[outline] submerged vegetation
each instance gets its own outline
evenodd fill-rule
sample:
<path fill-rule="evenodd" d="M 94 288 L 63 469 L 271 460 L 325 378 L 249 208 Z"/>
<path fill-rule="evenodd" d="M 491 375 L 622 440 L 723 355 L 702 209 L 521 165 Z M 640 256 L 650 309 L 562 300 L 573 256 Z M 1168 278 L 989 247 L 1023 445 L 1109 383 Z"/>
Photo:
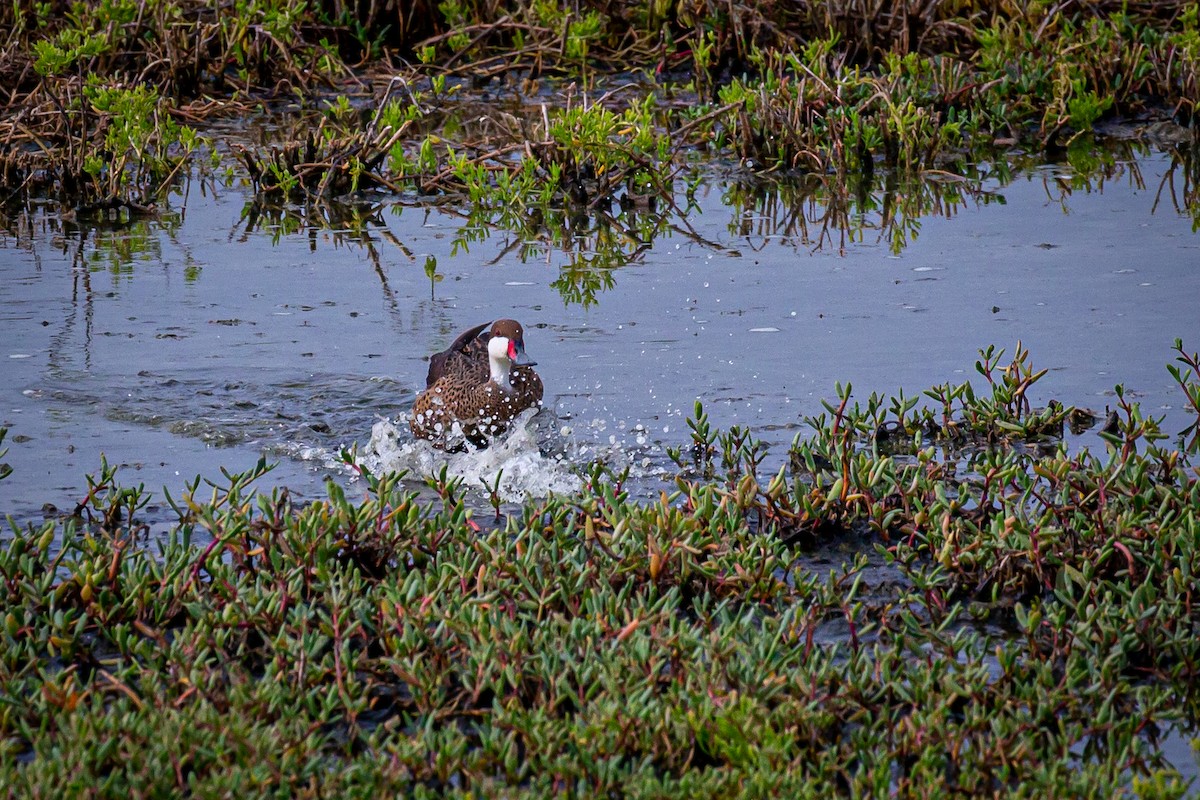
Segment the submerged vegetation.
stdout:
<path fill-rule="evenodd" d="M 462 796 L 656 796 L 812 795 L 820 785 L 855 796 L 970 795 L 1183 797 L 1190 789 L 1158 749 L 1164 737 L 1195 731 L 1198 722 L 1200 507 L 1195 423 L 1170 447 L 1157 421 L 1123 398 L 1101 429 L 1104 453 L 1068 451 L 1063 426 L 1095 423 L 1087 411 L 1057 404 L 1032 410 L 1026 395 L 1043 374 L 1019 346 L 1010 363 L 992 349 L 980 354 L 981 390 L 968 383 L 852 404 L 848 386 L 792 445 L 789 464 L 763 475 L 763 448 L 742 430 L 713 431 L 699 406 L 676 456 L 682 470 L 671 494 L 639 504 L 623 493 L 622 478 L 596 465 L 579 496 L 527 503 L 492 530 L 473 531 L 463 486 L 434 477 L 424 499 L 389 476 L 364 475 L 364 497 L 353 501 L 331 482 L 328 499 L 300 506 L 284 490 L 254 491 L 267 464 L 167 499 L 179 518 L 167 537 L 151 535 L 140 519 L 148 495 L 104 463 L 72 515 L 19 528 L 0 552 L 4 655 L 0 662 L 0 782 L 24 796 L 198 794 L 321 796 L 364 792 Z M 1172 373 L 1200 424 L 1200 358 L 1178 346 Z M 844 542 L 859 552 L 835 569 L 823 568 L 822 554 Z"/>

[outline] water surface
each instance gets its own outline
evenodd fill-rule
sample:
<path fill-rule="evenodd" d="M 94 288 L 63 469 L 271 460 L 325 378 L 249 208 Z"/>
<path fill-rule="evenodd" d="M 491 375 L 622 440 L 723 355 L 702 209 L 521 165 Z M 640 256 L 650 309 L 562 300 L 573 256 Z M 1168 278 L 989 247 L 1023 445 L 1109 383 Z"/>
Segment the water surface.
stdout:
<path fill-rule="evenodd" d="M 97 227 L 69 225 L 42 211 L 10 220 L 0 239 L 0 420 L 8 428 L 12 476 L 0 484 L 0 512 L 32 516 L 46 503 L 71 508 L 104 453 L 126 482 L 177 493 L 189 478 L 248 468 L 263 454 L 281 463 L 266 484 L 286 484 L 302 496 L 320 496 L 324 479 L 350 480 L 336 455 L 345 446 L 367 447 L 375 424 L 401 416 L 423 384 L 427 358 L 467 327 L 505 315 L 518 318 L 546 386 L 546 401 L 570 442 L 566 467 L 597 457 L 634 467 L 635 488 L 655 493 L 670 465 L 662 447 L 687 441 L 686 417 L 700 398 L 716 425 L 749 425 L 779 453 L 840 382 L 853 382 L 856 397 L 970 379 L 979 347 L 1026 344 L 1037 366 L 1051 368 L 1032 398 L 1104 408 L 1118 382 L 1176 431 L 1187 422 L 1166 365 L 1174 338 L 1200 348 L 1200 240 L 1188 211 L 1171 203 L 1162 179 L 1177 181 L 1178 163 L 1165 153 L 1126 150 L 1104 177 L 1082 178 L 1067 164 L 1024 169 L 1011 179 L 986 178 L 963 197 L 889 229 L 882 195 L 856 207 L 851 232 L 821 227 L 826 206 L 763 187 L 736 170 L 702 182 L 686 222 L 652 209 L 612 209 L 611 222 L 584 221 L 577 238 L 491 230 L 467 219 L 460 208 L 363 205 L 342 223 L 311 224 L 298 214 L 259 214 L 242 189 L 189 185 L 163 220 Z M 513 463 L 510 473 L 551 467 Z"/>

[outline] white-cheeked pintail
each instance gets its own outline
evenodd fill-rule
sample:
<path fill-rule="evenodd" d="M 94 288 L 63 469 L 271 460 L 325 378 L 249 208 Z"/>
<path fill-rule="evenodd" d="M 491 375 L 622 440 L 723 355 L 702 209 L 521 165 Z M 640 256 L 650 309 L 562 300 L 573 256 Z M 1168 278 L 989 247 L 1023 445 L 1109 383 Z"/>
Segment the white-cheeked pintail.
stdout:
<path fill-rule="evenodd" d="M 486 323 L 465 331 L 444 351 L 431 356 L 426 389 L 415 399 L 409 424 L 415 436 L 429 440 L 437 448 L 462 449 L 453 432 L 456 422 L 467 440 L 477 447 L 485 447 L 489 439 L 505 432 L 512 419 L 524 410 L 541 404 L 544 390 L 542 380 L 532 368 L 536 363 L 525 352 L 522 326 L 513 319 L 496 320 L 485 332 Z"/>

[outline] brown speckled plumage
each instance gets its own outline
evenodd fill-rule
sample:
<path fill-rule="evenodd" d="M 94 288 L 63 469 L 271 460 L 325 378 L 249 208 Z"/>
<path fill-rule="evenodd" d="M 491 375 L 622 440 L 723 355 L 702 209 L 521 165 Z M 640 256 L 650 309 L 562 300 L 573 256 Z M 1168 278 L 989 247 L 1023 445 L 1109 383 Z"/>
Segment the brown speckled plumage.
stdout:
<path fill-rule="evenodd" d="M 431 357 L 426 390 L 416 398 L 409 425 L 416 436 L 430 440 L 435 446 L 445 447 L 457 444 L 450 435 L 456 421 L 467 440 L 479 447 L 486 446 L 488 439 L 504 432 L 513 418 L 525 409 L 540 405 L 544 391 L 542 382 L 525 354 L 522 327 L 512 319 L 496 320 L 485 333 L 486 323 L 462 333 L 448 349 Z M 494 379 L 489 346 L 495 337 L 501 337 L 509 355 L 499 355 L 497 367 L 508 374 L 507 386 Z"/>

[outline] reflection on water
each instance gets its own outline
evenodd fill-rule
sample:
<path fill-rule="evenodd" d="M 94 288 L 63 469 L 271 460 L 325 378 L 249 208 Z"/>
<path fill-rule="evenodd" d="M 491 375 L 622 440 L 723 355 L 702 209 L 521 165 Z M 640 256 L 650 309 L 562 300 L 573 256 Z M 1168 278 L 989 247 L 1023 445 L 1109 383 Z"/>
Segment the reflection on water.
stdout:
<path fill-rule="evenodd" d="M 557 262 L 558 274 L 550 283 L 567 305 L 590 306 L 616 285 L 616 269 L 640 262 L 661 238 L 684 238 L 719 255 L 734 251 L 728 242 L 713 241 L 696 230 L 694 217 L 709 210 L 697 202 L 696 193 L 721 186 L 720 203 L 730 216 L 727 229 L 743 249 L 753 253 L 771 245 L 843 254 L 855 244 L 884 244 L 894 254 L 900 254 L 920 235 L 923 222 L 930 218 L 951 219 L 964 210 L 1006 203 L 1004 191 L 1015 179 L 1033 176 L 1041 182 L 1047 199 L 1068 214 L 1073 193 L 1103 192 L 1115 181 L 1139 190 L 1147 188 L 1137 160 L 1152 154 L 1150 146 L 1130 139 L 1101 146 L 1084 136 L 1063 152 L 1063 164 L 1046 164 L 1041 157 L 1018 152 L 1001 153 L 989 161 L 955 163 L 907 177 L 884 171 L 856 174 L 843 181 L 836 175 L 757 173 L 732 169 L 719 176 L 696 167 L 672 204 L 627 199 L 599 205 L 542 209 L 476 207 L 465 212 L 443 205 L 438 211 L 460 218 L 450 255 L 458 255 L 486 242 L 496 253 L 487 263 L 496 264 L 514 258 L 523 263 Z M 392 253 L 414 261 L 413 250 L 394 233 L 383 216 L 390 204 L 382 200 L 372 203 L 332 202 L 310 207 L 272 206 L 247 202 L 241 216 L 243 238 L 261 230 L 269 233 L 273 244 L 288 236 L 305 235 L 314 253 L 326 237 L 333 246 L 358 247 L 373 264 L 387 292 L 382 262 Z M 1194 231 L 1200 227 L 1200 164 L 1189 145 L 1169 144 L 1170 163 L 1157 184 L 1155 205 L 1192 218 Z M 410 207 L 408 202 L 389 206 L 395 218 Z M 384 254 L 379 242 L 386 242 L 395 249 Z M 430 207 L 417 204 L 427 215 Z"/>
<path fill-rule="evenodd" d="M 736 213 L 729 230 L 756 251 L 772 243 L 813 250 L 832 249 L 842 255 L 853 244 L 885 242 L 893 254 L 897 254 L 919 235 L 922 218 L 933 216 L 950 219 L 962 208 L 1004 201 L 999 187 L 984 190 L 985 183 L 997 183 L 986 165 L 963 169 L 964 174 L 934 171 L 901 182 L 889 176 L 882 180 L 856 179 L 849 185 L 838 185 L 834 176 L 811 176 L 804 179 L 748 178 L 730 183 L 722 199 Z"/>

